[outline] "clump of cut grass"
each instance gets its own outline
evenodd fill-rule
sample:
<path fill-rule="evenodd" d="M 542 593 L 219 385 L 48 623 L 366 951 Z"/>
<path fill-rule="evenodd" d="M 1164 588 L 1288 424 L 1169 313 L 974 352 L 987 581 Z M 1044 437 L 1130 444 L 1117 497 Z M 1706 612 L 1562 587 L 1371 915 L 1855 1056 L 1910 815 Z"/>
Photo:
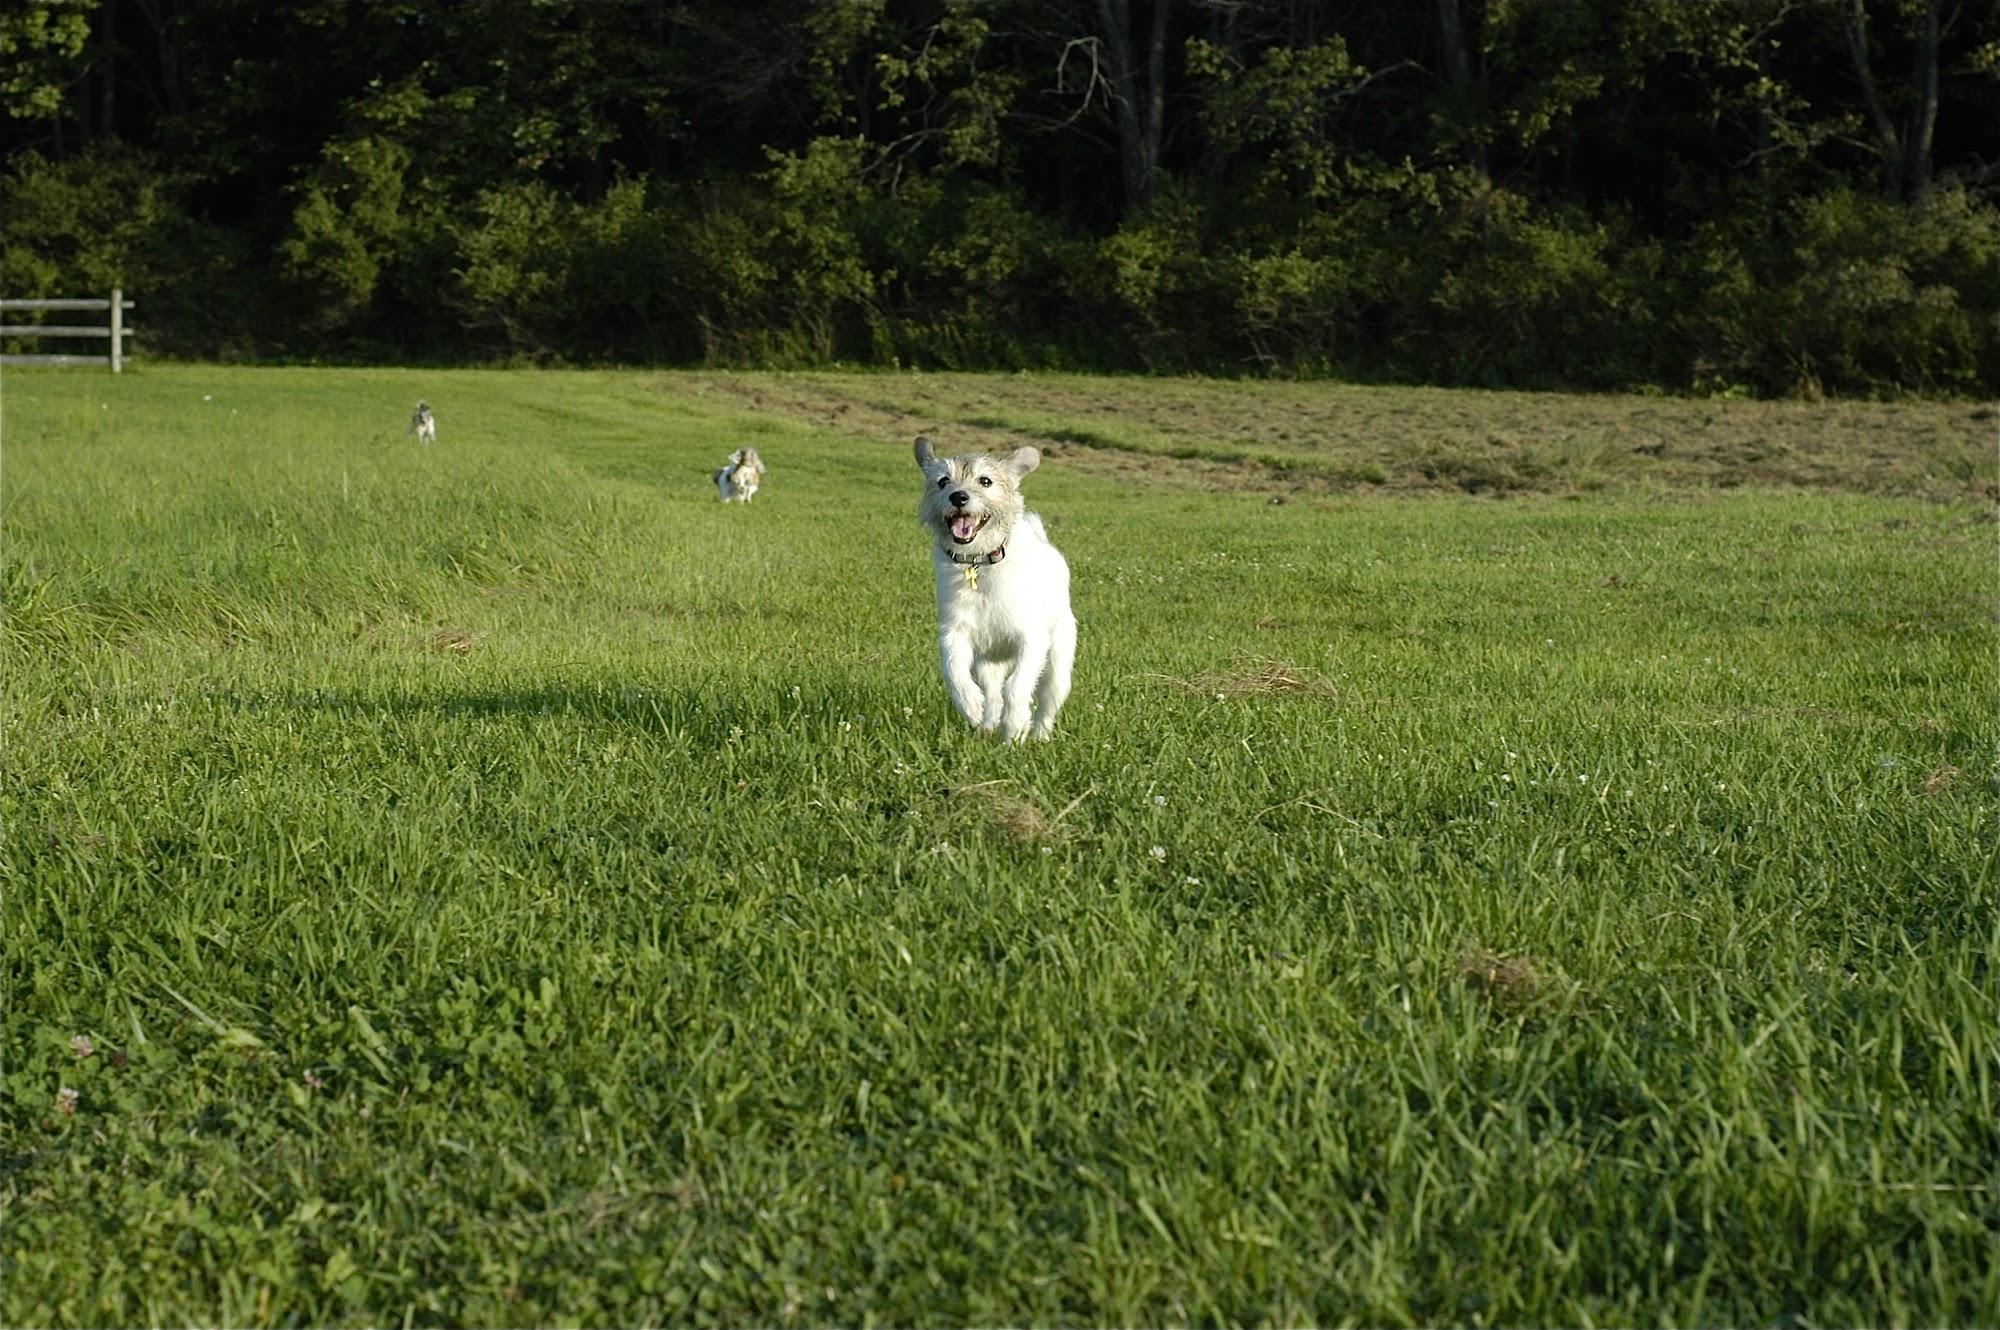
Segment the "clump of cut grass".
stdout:
<path fill-rule="evenodd" d="M 1461 977 L 1497 1010 L 1509 1014 L 1524 1012 L 1540 1004 L 1549 991 L 1550 981 L 1544 971 L 1530 958 L 1520 956 L 1503 957 L 1475 941 L 1467 944 L 1461 952 L 1458 964 Z"/>
<path fill-rule="evenodd" d="M 1317 698 L 1329 701 L 1337 700 L 1337 691 L 1331 681 L 1316 672 L 1275 658 L 1259 656 L 1239 656 L 1222 669 L 1204 672 L 1179 681 L 1186 690 L 1207 696 L 1217 695 L 1238 698 L 1280 695 Z"/>
<path fill-rule="evenodd" d="M 1949 791 L 1964 774 L 1961 768 L 1944 762 L 1931 772 L 1924 782 L 1922 788 L 1924 795 L 1934 797 L 1941 796 Z"/>
<path fill-rule="evenodd" d="M 940 790 L 947 824 L 956 827 L 974 827 L 991 831 L 1007 840 L 1019 845 L 1051 845 L 1070 842 L 1074 833 L 1062 820 L 1092 793 L 1087 790 L 1054 816 L 1046 815 L 1034 801 L 1008 790 L 1002 781 L 988 781 Z"/>
<path fill-rule="evenodd" d="M 431 649 L 448 654 L 467 654 L 481 642 L 481 634 L 458 627 L 445 627 L 429 636 L 428 644 Z"/>

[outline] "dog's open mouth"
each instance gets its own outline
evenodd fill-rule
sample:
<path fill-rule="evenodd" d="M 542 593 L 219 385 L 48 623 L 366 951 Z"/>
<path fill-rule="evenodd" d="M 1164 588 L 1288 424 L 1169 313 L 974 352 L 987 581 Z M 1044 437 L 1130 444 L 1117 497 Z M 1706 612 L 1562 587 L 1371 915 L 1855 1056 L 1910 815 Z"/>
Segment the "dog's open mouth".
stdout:
<path fill-rule="evenodd" d="M 969 513 L 964 513 L 953 517 L 950 522 L 949 531 L 954 542 L 963 545 L 974 539 L 985 523 L 985 518 Z"/>

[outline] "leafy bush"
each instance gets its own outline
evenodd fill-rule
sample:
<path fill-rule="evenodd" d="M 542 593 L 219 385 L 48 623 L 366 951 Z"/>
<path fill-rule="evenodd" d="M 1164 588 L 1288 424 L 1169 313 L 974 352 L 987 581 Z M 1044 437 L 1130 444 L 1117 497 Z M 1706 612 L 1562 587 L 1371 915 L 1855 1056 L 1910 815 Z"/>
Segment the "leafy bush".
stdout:
<path fill-rule="evenodd" d="M 143 308 L 135 320 L 139 348 L 174 352 L 227 349 L 228 333 L 219 330 L 240 326 L 241 310 L 224 310 L 216 297 L 239 281 L 240 245 L 224 232 L 191 216 L 184 198 L 186 182 L 151 155 L 106 140 L 65 162 L 52 162 L 31 150 L 11 156 L 4 177 L 7 224 L 0 239 L 0 289 L 13 298 L 98 297 L 119 286 Z"/>
<path fill-rule="evenodd" d="M 1777 257 L 1771 312 L 1779 349 L 1796 389 L 1812 392 L 1826 386 L 1848 391 L 1977 387 L 1981 360 L 1995 350 L 1994 270 L 2000 247 L 2000 212 L 1974 203 L 1960 190 L 1942 191 L 1910 210 L 1844 189 L 1799 203 L 1792 252 Z"/>
<path fill-rule="evenodd" d="M 551 300 L 569 283 L 576 207 L 539 179 L 482 190 L 474 204 L 472 224 L 454 228 L 456 256 L 454 298 L 474 326 L 501 329 L 511 351 L 547 354 L 563 323 L 561 301 Z"/>
<path fill-rule="evenodd" d="M 1535 208 L 1523 200 L 1498 194 L 1481 234 L 1464 237 L 1459 261 L 1449 265 L 1429 297 L 1433 310 L 1431 365 L 1447 381 L 1516 386 L 1566 383 L 1597 388 L 1622 387 L 1649 379 L 1656 361 L 1650 338 L 1655 324 L 1656 254 L 1624 240 L 1612 226 L 1577 210 Z"/>
<path fill-rule="evenodd" d="M 411 184 L 412 151 L 389 136 L 372 132 L 328 142 L 318 163 L 296 187 L 290 230 L 277 247 L 285 276 L 292 281 L 303 304 L 301 321 L 312 330 L 332 330 L 354 323 L 369 309 L 391 270 L 413 264 L 419 251 L 435 242 L 444 227 L 442 201 L 428 199 Z M 394 284 L 410 290 L 410 282 Z"/>
<path fill-rule="evenodd" d="M 1133 354 L 1149 370 L 1181 370 L 1202 363 L 1213 351 L 1213 329 L 1227 327 L 1230 296 L 1225 279 L 1207 253 L 1210 216 L 1191 190 L 1169 183 L 1158 188 L 1150 203 L 1098 245 L 1094 264 L 1074 280 L 1082 295 L 1107 300 L 1134 339 Z"/>
<path fill-rule="evenodd" d="M 1824 392 L 1879 395 L 1913 390 L 1992 391 L 2000 386 L 2000 212 L 1957 189 L 1941 190 L 1908 209 L 1846 188 L 1796 201 L 1769 237 L 1739 234 L 1721 226 L 1704 229 L 1686 260 L 1689 312 L 1682 322 L 1696 349 L 1692 387 L 1709 391 L 1743 390 L 1816 396 Z"/>
<path fill-rule="evenodd" d="M 1352 281 L 1349 265 L 1330 255 L 1311 255 L 1294 246 L 1276 253 L 1237 256 L 1230 274 L 1237 326 L 1259 364 L 1273 370 L 1289 372 L 1325 372 L 1334 364 L 1353 314 L 1349 298 Z"/>

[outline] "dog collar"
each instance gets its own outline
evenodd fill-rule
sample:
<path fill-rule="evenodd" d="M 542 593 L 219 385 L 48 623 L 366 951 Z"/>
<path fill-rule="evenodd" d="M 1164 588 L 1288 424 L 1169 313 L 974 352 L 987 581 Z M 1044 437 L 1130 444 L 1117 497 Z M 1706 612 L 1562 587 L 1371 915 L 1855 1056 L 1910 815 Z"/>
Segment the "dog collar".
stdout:
<path fill-rule="evenodd" d="M 961 556 L 947 548 L 943 550 L 953 562 L 960 565 L 973 566 L 989 565 L 999 563 L 1006 555 L 1005 545 L 984 554 L 979 555 Z"/>

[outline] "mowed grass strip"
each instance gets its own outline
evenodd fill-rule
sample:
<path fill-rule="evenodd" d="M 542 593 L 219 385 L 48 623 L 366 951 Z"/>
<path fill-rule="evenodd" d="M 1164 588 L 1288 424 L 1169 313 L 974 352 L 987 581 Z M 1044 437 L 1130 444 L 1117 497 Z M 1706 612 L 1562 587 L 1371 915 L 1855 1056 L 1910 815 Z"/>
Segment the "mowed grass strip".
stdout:
<path fill-rule="evenodd" d="M 1156 486 L 1257 491 L 1280 501 L 1317 493 L 1611 494 L 1626 498 L 1753 486 L 1921 496 L 1939 500 L 2000 499 L 2000 412 L 1992 403 L 1949 401 L 1823 403 L 1476 391 L 1317 383 L 941 373 L 859 375 L 816 372 L 719 372 L 675 376 L 676 390 L 852 434 L 879 436 L 949 428 L 995 449 L 1035 443 L 1092 472 Z"/>
<path fill-rule="evenodd" d="M 1994 531 L 1988 500 L 1748 488 L 1494 499 L 1214 491 L 1048 462 L 1027 487 L 1073 566 L 1084 645 L 1057 741 L 1005 749 L 964 730 L 935 675 L 931 593 L 905 432 L 869 437 L 719 396 L 701 376 L 146 368 L 121 376 L 10 372 L 5 385 L 5 1169 L 0 1320 L 35 1323 L 1987 1323 L 2000 1301 L 1996 1022 Z M 754 505 L 719 505 L 708 473 L 745 442 L 771 467 Z M 433 449 L 401 432 L 419 395 L 439 412 Z M 1005 413 L 1014 379 L 980 385 Z"/>

